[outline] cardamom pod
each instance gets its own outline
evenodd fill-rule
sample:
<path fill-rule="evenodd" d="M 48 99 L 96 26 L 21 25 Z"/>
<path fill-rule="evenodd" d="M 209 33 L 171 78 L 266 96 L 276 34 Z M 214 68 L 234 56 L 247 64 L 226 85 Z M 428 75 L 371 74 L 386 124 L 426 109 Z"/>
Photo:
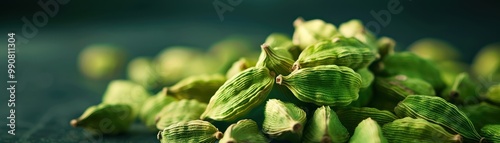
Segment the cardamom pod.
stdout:
<path fill-rule="evenodd" d="M 474 125 L 477 131 L 478 130 L 479 130 L 484 126 L 488 124 L 500 124 L 500 107 L 491 104 L 486 102 L 480 102 L 482 103 L 471 105 L 465 106 L 461 108 L 461 111 L 463 111 Z"/>
<path fill-rule="evenodd" d="M 437 39 L 428 38 L 424 38 L 417 41 L 411 44 L 408 49 L 412 52 L 421 57 L 425 59 L 437 62 L 448 61 L 455 61 L 459 59 L 460 55 L 460 54 L 456 49 L 456 48 L 449 43 L 445 41 Z"/>
<path fill-rule="evenodd" d="M 299 142 L 302 137 L 303 129 L 307 120 L 305 111 L 301 109 L 295 105 L 291 103 L 285 103 L 279 100 L 275 99 L 271 99 L 267 101 L 265 106 L 263 128 L 264 133 L 268 134 L 271 138 L 275 138 L 279 140 L 286 140 L 294 142 Z"/>
<path fill-rule="evenodd" d="M 450 103 L 439 97 L 428 96 L 422 95 L 411 95 L 408 96 L 396 106 L 394 110 L 397 116 L 402 117 L 422 118 L 429 121 L 440 125 L 446 127 L 455 132 L 461 135 L 466 138 L 478 141 L 482 138 L 481 137 L 476 130 L 474 126 L 467 116 L 454 105 Z"/>
<path fill-rule="evenodd" d="M 163 88 L 163 90 L 158 93 L 154 96 L 149 97 L 144 103 L 139 115 L 140 119 L 144 122 L 146 126 L 152 129 L 156 129 L 156 115 L 167 105 L 175 101 L 176 101 L 176 99 L 167 95 L 166 92 L 167 88 Z"/>
<path fill-rule="evenodd" d="M 317 19 L 306 21 L 300 17 L 295 20 L 293 24 L 295 28 L 295 30 L 293 34 L 293 43 L 294 45 L 298 45 L 302 50 L 311 45 L 323 40 L 329 40 L 335 36 L 339 34 L 334 24 L 324 22 L 323 20 Z"/>
<path fill-rule="evenodd" d="M 375 108 L 365 107 L 350 107 L 346 108 L 341 108 L 337 110 L 337 114 L 339 118 L 339 119 L 346 128 L 351 134 L 355 131 L 356 126 L 362 121 L 368 118 L 372 120 L 374 120 L 378 123 L 382 125 L 393 121 L 397 119 L 398 117 L 391 112 L 386 110 L 380 110 Z"/>
<path fill-rule="evenodd" d="M 488 89 L 486 96 L 486 98 L 490 101 L 499 105 L 500 105 L 500 84 L 495 84 L 497 85 L 490 86 Z"/>
<path fill-rule="evenodd" d="M 151 96 L 148 91 L 138 84 L 130 81 L 124 80 L 114 80 L 109 83 L 109 84 L 103 96 L 102 103 L 111 104 L 125 104 L 129 105 L 132 109 L 132 117 L 136 117 L 140 111 L 144 102 Z"/>
<path fill-rule="evenodd" d="M 356 19 L 352 19 L 339 25 L 339 31 L 343 36 L 348 37 L 353 37 L 364 43 L 370 47 L 370 50 L 371 48 L 373 52 L 377 52 L 377 40 L 373 33 L 364 27 L 364 25 L 360 20 Z"/>
<path fill-rule="evenodd" d="M 382 129 L 384 135 L 389 142 L 396 142 L 427 143 L 434 143 L 438 142 L 443 143 L 462 143 L 462 137 L 458 134 L 455 135 L 448 132 L 442 127 L 437 124 L 432 123 L 420 118 L 414 119 L 409 117 L 405 117 L 407 118 L 398 119 L 390 123 L 385 124 Z"/>
<path fill-rule="evenodd" d="M 385 77 L 376 77 L 374 85 L 374 90 L 375 94 L 384 98 L 387 98 L 392 100 L 398 102 L 404 99 L 409 95 L 425 95 L 434 96 L 436 95 L 433 86 L 421 79 L 408 77 L 404 75 L 396 75 L 396 76 L 384 78 Z"/>
<path fill-rule="evenodd" d="M 341 143 L 349 141 L 349 134 L 346 128 L 342 124 L 339 120 L 337 114 L 328 106 L 322 106 L 317 108 L 312 118 L 305 129 L 303 143 L 313 143 L 326 142 Z"/>
<path fill-rule="evenodd" d="M 86 111 L 77 119 L 70 120 L 70 124 L 74 127 L 82 127 L 88 130 L 96 132 L 99 134 L 116 134 L 121 133 L 127 131 L 130 126 L 133 122 L 136 116 L 132 116 L 132 109 L 130 105 L 124 104 L 101 104 L 93 106 L 86 109 Z"/>
<path fill-rule="evenodd" d="M 160 130 L 161 130 L 170 125 L 174 123 L 199 119 L 199 117 L 203 112 L 205 109 L 207 105 L 204 103 L 200 102 L 196 100 L 191 100 L 183 99 L 179 101 L 175 101 L 163 107 L 159 113 L 157 114 L 155 119 L 156 123 L 156 128 Z"/>
<path fill-rule="evenodd" d="M 205 120 L 207 119 L 219 121 L 233 121 L 243 116 L 259 105 L 264 102 L 271 90 L 273 86 L 274 80 L 274 75 L 267 68 L 263 67 L 252 67 L 247 69 L 236 75 L 232 78 L 226 81 L 216 92 L 212 97 L 205 111 L 200 117 L 201 119 Z"/>
<path fill-rule="evenodd" d="M 374 74 L 367 68 L 363 68 L 358 70 L 357 69 L 356 73 L 360 74 L 362 80 L 362 84 L 359 92 L 359 96 L 357 100 L 353 101 L 349 106 L 358 107 L 360 107 L 368 105 L 368 104 L 372 98 L 373 90 L 372 85 L 374 78 Z"/>
<path fill-rule="evenodd" d="M 186 77 L 193 75 L 188 72 L 192 66 L 193 59 L 203 56 L 203 54 L 198 48 L 190 47 L 175 46 L 166 48 L 158 54 L 155 60 L 156 64 L 156 71 L 160 77 L 160 80 L 166 83 L 166 85 L 170 85 L 175 83 Z"/>
<path fill-rule="evenodd" d="M 223 138 L 218 142 L 221 143 L 268 143 L 268 141 L 266 137 L 261 133 L 256 122 L 250 119 L 243 119 L 234 124 L 232 124 L 225 130 Z"/>
<path fill-rule="evenodd" d="M 264 44 L 266 44 L 270 46 L 271 47 L 277 47 L 285 49 L 291 54 L 293 60 L 296 60 L 298 57 L 301 51 L 301 49 L 297 46 L 293 45 L 292 41 L 287 35 L 280 33 L 271 33 L 266 39 Z"/>
<path fill-rule="evenodd" d="M 273 48 L 268 45 L 264 44 L 265 45 L 261 45 L 262 51 L 258 61 L 256 64 L 257 67 L 266 67 L 278 74 L 288 75 L 291 72 L 292 68 L 294 62 L 291 55 L 288 51 L 287 49 L 278 47 L 277 48 Z"/>
<path fill-rule="evenodd" d="M 381 58 L 379 59 L 383 59 L 383 58 L 394 53 L 396 44 L 395 40 L 389 37 L 382 37 L 377 40 L 378 53 L 379 53 Z"/>
<path fill-rule="evenodd" d="M 79 68 L 83 75 L 89 78 L 99 80 L 106 79 L 108 80 L 117 77 L 122 67 L 124 66 L 126 58 L 126 52 L 121 48 L 114 45 L 106 44 L 95 44 L 84 48 L 79 54 L 78 60 L 79 64 Z"/>
<path fill-rule="evenodd" d="M 383 135 L 381 127 L 379 126 L 375 120 L 373 120 L 369 117 L 360 122 L 357 126 L 354 133 L 349 142 L 352 143 L 388 143 L 387 139 Z"/>
<path fill-rule="evenodd" d="M 279 74 L 276 78 L 276 82 L 277 84 L 286 86 L 300 100 L 304 102 L 313 103 L 317 105 L 342 106 L 346 106 L 358 99 L 358 93 L 362 83 L 360 75 L 348 67 L 332 65 L 323 65 L 309 68 L 305 68 L 293 71 L 290 75 L 284 76 Z"/>
<path fill-rule="evenodd" d="M 223 133 L 219 131 L 216 127 L 209 122 L 200 120 L 191 120 L 193 121 L 179 122 L 171 125 L 165 128 L 158 132 L 157 138 L 162 143 L 169 143 L 173 142 L 184 143 L 215 143 L 215 141 L 223 137 Z"/>
<path fill-rule="evenodd" d="M 220 74 L 213 74 L 211 75 L 205 74 L 201 75 L 196 75 L 190 76 L 180 81 L 174 85 L 168 88 L 167 93 L 168 96 L 172 96 L 178 99 L 195 99 L 201 102 L 208 103 L 210 99 L 218 89 L 219 87 L 223 85 L 226 80 L 226 77 Z"/>
<path fill-rule="evenodd" d="M 477 92 L 478 87 L 479 84 L 473 81 L 470 76 L 466 73 L 460 73 L 455 79 L 452 85 L 447 87 L 441 94 L 444 99 L 452 103 L 459 105 L 467 105 L 474 104 L 478 103 L 480 98 L 478 93 Z"/>
<path fill-rule="evenodd" d="M 367 67 L 369 65 L 376 59 L 376 53 L 370 49 L 367 45 L 354 38 L 336 37 L 335 39 L 327 41 L 323 41 L 310 46 L 303 50 L 294 64 L 291 70 L 296 70 L 301 68 L 312 67 L 320 65 L 331 65 L 346 66 L 351 68 L 355 70 Z"/>
<path fill-rule="evenodd" d="M 500 43 L 494 43 L 486 46 L 479 51 L 475 57 L 475 58 L 471 67 L 473 72 L 476 75 L 481 78 L 485 78 L 490 80 L 491 81 L 500 81 Z"/>
<path fill-rule="evenodd" d="M 245 58 L 240 58 L 238 61 L 234 62 L 232 66 L 231 66 L 229 70 L 227 70 L 226 75 L 226 79 L 229 79 L 248 68 L 255 66 L 255 63 L 252 64 L 252 63 Z"/>
<path fill-rule="evenodd" d="M 487 140 L 486 141 L 494 143 L 500 143 L 500 124 L 490 124 L 492 125 L 487 125 L 481 128 L 481 135 L 485 137 L 483 138 Z"/>
<path fill-rule="evenodd" d="M 145 57 L 137 57 L 130 61 L 127 68 L 127 75 L 129 79 L 137 83 L 150 90 L 153 90 L 158 89 L 166 85 L 167 84 L 163 82 L 158 74 L 155 69 L 155 64 L 151 58 Z"/>

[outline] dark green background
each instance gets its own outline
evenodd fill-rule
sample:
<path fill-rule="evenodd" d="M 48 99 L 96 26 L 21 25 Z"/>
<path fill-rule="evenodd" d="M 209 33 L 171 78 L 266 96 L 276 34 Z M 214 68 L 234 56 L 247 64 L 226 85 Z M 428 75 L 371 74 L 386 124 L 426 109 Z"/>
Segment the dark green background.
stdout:
<path fill-rule="evenodd" d="M 0 142 L 91 142 L 82 130 L 71 128 L 68 123 L 70 119 L 78 117 L 86 107 L 99 103 L 108 81 L 91 81 L 80 75 L 77 69 L 77 54 L 85 46 L 96 43 L 111 43 L 124 47 L 129 54 L 129 59 L 138 56 L 154 56 L 165 47 L 176 45 L 182 45 L 207 48 L 215 42 L 231 35 L 246 35 L 252 41 L 256 48 L 262 43 L 267 35 L 273 32 L 293 33 L 292 21 L 300 16 L 306 19 L 322 19 L 337 25 L 354 18 L 367 22 L 375 20 L 370 11 L 386 10 L 389 0 L 375 1 L 354 1 L 342 0 L 326 1 L 314 0 L 310 1 L 282 0 L 267 1 L 263 0 L 246 0 L 234 7 L 234 11 L 224 13 L 224 21 L 220 21 L 212 4 L 213 0 L 155 1 L 119 1 L 71 0 L 68 4 L 59 6 L 59 11 L 55 17 L 49 18 L 47 25 L 38 29 L 38 34 L 26 43 L 18 43 L 16 62 L 17 89 L 16 104 L 16 136 L 8 136 L 6 127 L 8 112 L 7 103 L 8 97 L 6 89 L 1 92 L 0 100 Z M 463 1 L 444 0 L 440 1 L 400 0 L 403 10 L 400 14 L 392 15 L 392 19 L 387 27 L 382 28 L 378 36 L 388 36 L 396 39 L 398 50 L 403 50 L 411 43 L 421 38 L 430 37 L 446 40 L 459 49 L 463 54 L 462 61 L 470 62 L 479 49 L 488 44 L 500 41 L 500 10 L 498 2 L 493 0 Z M 4 39 L 0 39 L 1 55 L 2 87 L 6 88 L 7 73 L 6 32 L 15 32 L 21 35 L 22 17 L 32 18 L 33 14 L 42 10 L 35 0 L 9 0 L 1 2 L 0 33 Z M 144 128 L 139 124 L 134 126 L 132 133 L 118 137 L 104 137 L 97 141 L 124 142 L 156 142 L 155 133 L 143 132 Z"/>

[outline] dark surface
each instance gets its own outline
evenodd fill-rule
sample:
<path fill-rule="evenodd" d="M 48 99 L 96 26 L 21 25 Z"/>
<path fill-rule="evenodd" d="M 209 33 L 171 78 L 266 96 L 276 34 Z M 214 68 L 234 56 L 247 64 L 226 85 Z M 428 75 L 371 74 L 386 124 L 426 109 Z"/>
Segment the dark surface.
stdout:
<path fill-rule="evenodd" d="M 251 1 L 245 0 L 232 11 L 224 14 L 224 21 L 220 21 L 213 7 L 211 0 L 199 2 L 194 0 L 171 2 L 156 2 L 136 1 L 118 2 L 90 0 L 84 1 L 73 1 L 61 6 L 56 16 L 50 19 L 46 26 L 39 28 L 38 34 L 26 43 L 18 43 L 16 63 L 17 88 L 16 99 L 16 136 L 7 135 L 6 119 L 8 115 L 7 100 L 7 91 L 3 90 L 0 99 L 0 142 L 144 142 L 157 142 L 155 133 L 147 132 L 142 124 L 136 123 L 129 134 L 107 137 L 91 137 L 81 129 L 72 128 L 69 124 L 70 120 L 79 116 L 88 106 L 98 104 L 108 81 L 93 81 L 84 78 L 77 70 L 77 55 L 82 48 L 90 44 L 106 42 L 121 45 L 129 54 L 129 59 L 138 56 L 153 56 L 167 46 L 182 45 L 206 48 L 217 41 L 231 35 L 247 35 L 256 47 L 261 44 L 270 32 L 282 32 L 291 35 L 293 32 L 292 21 L 299 16 L 309 19 L 319 18 L 337 25 L 353 18 L 358 18 L 365 22 L 375 20 L 370 14 L 371 10 L 377 11 L 386 9 L 388 1 L 369 2 L 355 1 L 316 1 L 280 0 L 269 2 L 263 0 Z M 459 49 L 463 54 L 462 60 L 469 63 L 474 55 L 481 47 L 494 42 L 499 42 L 500 24 L 500 10 L 497 3 L 492 0 L 472 1 L 414 1 L 402 0 L 401 5 L 405 8 L 400 14 L 392 15 L 392 21 L 377 35 L 393 37 L 398 43 L 398 49 L 403 50 L 411 43 L 421 38 L 432 37 L 446 40 Z M 23 24 L 20 19 L 24 16 L 31 18 L 34 13 L 41 10 L 35 1 L 7 1 L 2 3 L 0 29 L 1 35 L 11 31 L 19 33 Z M 7 36 L 2 36 L 6 40 L 0 39 L 2 50 L 0 67 L 7 72 L 5 47 Z M 6 76 L 2 76 L 2 87 L 6 87 Z"/>

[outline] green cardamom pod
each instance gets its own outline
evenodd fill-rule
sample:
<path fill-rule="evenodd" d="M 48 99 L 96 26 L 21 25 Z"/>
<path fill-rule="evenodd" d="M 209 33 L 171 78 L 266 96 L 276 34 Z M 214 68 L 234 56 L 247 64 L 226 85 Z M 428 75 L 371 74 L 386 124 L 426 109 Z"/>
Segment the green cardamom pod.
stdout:
<path fill-rule="evenodd" d="M 295 30 L 293 34 L 293 43 L 294 45 L 298 45 L 302 50 L 311 45 L 323 40 L 329 40 L 335 36 L 339 34 L 334 24 L 324 22 L 323 20 L 317 19 L 306 21 L 300 17 L 295 20 L 293 24 L 295 28 Z"/>
<path fill-rule="evenodd" d="M 390 123 L 385 124 L 382 129 L 384 135 L 388 140 L 390 142 L 394 142 L 417 143 L 462 143 L 462 137 L 458 134 L 454 135 L 448 132 L 442 127 L 437 124 L 432 123 L 420 118 L 414 119 L 409 117 L 405 117 L 407 118 L 398 119 Z"/>
<path fill-rule="evenodd" d="M 193 121 L 179 122 L 171 125 L 159 131 L 157 136 L 158 140 L 162 143 L 169 143 L 173 142 L 178 143 L 215 143 L 215 141 L 223 137 L 223 133 L 219 131 L 216 127 L 209 122 L 200 120 L 191 120 Z"/>
<path fill-rule="evenodd" d="M 109 84 L 104 94 L 103 98 L 102 103 L 111 104 L 125 104 L 130 105 L 131 108 L 132 106 L 132 117 L 136 117 L 140 111 L 142 107 L 144 102 L 151 96 L 147 90 L 143 88 L 143 86 L 133 82 L 125 80 L 114 80 L 109 83 Z"/>
<path fill-rule="evenodd" d="M 139 115 L 140 118 L 145 124 L 148 127 L 156 130 L 156 115 L 167 105 L 175 101 L 176 101 L 176 99 L 167 95 L 166 92 L 167 88 L 163 88 L 163 90 L 158 93 L 154 96 L 149 97 L 144 103 Z"/>
<path fill-rule="evenodd" d="M 335 39 L 327 41 L 323 41 L 310 46 L 303 50 L 294 64 L 291 70 L 296 70 L 301 68 L 312 67 L 320 65 L 331 65 L 346 66 L 351 68 L 355 70 L 367 67 L 369 65 L 376 59 L 376 53 L 370 49 L 367 45 L 354 38 L 336 37 Z"/>
<path fill-rule="evenodd" d="M 268 45 L 265 44 L 261 46 L 262 50 L 261 54 L 257 63 L 256 64 L 257 67 L 266 67 L 278 74 L 288 75 L 291 72 L 292 68 L 294 62 L 291 55 L 288 51 L 287 49 L 278 47 L 277 48 L 273 48 Z"/>
<path fill-rule="evenodd" d="M 363 120 L 359 123 L 355 129 L 355 131 L 349 142 L 352 143 L 388 143 L 387 139 L 384 136 L 381 128 L 377 122 L 369 117 Z"/>
<path fill-rule="evenodd" d="M 229 79 L 248 68 L 255 66 L 255 63 L 252 63 L 245 58 L 240 58 L 238 61 L 234 62 L 232 66 L 231 66 L 229 70 L 227 70 L 226 75 L 226 79 Z"/>
<path fill-rule="evenodd" d="M 155 119 L 156 123 L 156 128 L 160 130 L 161 130 L 170 125 L 174 123 L 199 119 L 199 117 L 203 112 L 206 108 L 207 104 L 200 102 L 196 100 L 190 100 L 184 99 L 179 101 L 175 101 L 162 108 L 160 112 L 157 114 Z"/>
<path fill-rule="evenodd" d="M 218 142 L 221 143 L 268 143 L 268 141 L 266 137 L 261 133 L 256 122 L 250 119 L 243 119 L 234 124 L 232 124 L 225 130 L 223 138 Z"/>
<path fill-rule="evenodd" d="M 203 53 L 198 49 L 200 48 L 190 47 L 175 46 L 173 47 L 169 47 L 160 52 L 157 56 L 155 60 L 156 64 L 156 72 L 160 75 L 161 79 L 160 80 L 164 82 L 168 85 L 174 84 L 182 79 L 191 75 L 188 71 L 192 66 L 193 59 L 203 56 Z"/>
<path fill-rule="evenodd" d="M 475 58 L 471 67 L 473 72 L 476 75 L 481 78 L 484 78 L 488 79 L 492 81 L 500 81 L 500 43 L 494 43 L 486 46 L 479 51 L 475 57 Z"/>
<path fill-rule="evenodd" d="M 275 99 L 271 99 L 267 101 L 265 106 L 263 128 L 264 133 L 268 134 L 271 138 L 275 138 L 279 140 L 286 140 L 294 142 L 298 142 L 302 139 L 303 129 L 307 120 L 305 111 L 301 109 L 295 105 L 291 103 L 285 103 L 279 100 Z"/>
<path fill-rule="evenodd" d="M 279 74 L 276 78 L 276 82 L 277 84 L 286 86 L 298 99 L 304 102 L 313 103 L 317 105 L 342 106 L 346 106 L 358 99 L 358 93 L 362 83 L 360 75 L 348 67 L 332 65 L 323 65 L 309 68 L 305 68 L 293 71 L 290 75 L 284 76 Z"/>
<path fill-rule="evenodd" d="M 500 107 L 491 104 L 486 102 L 480 102 L 482 103 L 471 105 L 465 106 L 461 108 L 461 111 L 463 111 L 471 121 L 474 125 L 475 128 L 476 126 L 476 130 L 480 130 L 482 127 L 488 124 L 500 124 Z"/>
<path fill-rule="evenodd" d="M 411 78 L 404 75 L 396 75 L 396 76 L 384 78 L 385 77 L 378 77 L 375 79 L 374 88 L 375 94 L 385 98 L 391 99 L 392 100 L 398 102 L 404 99 L 409 95 L 425 95 L 434 96 L 436 95 L 434 89 L 432 85 L 423 80 L 416 78 Z"/>
<path fill-rule="evenodd" d="M 240 73 L 232 78 L 226 81 L 216 92 L 211 98 L 205 111 L 200 117 L 201 119 L 205 120 L 207 119 L 219 121 L 233 121 L 247 114 L 254 108 L 263 103 L 272 89 L 274 81 L 274 74 L 264 67 L 252 67 L 245 70 Z"/>
<path fill-rule="evenodd" d="M 460 55 L 460 54 L 456 49 L 458 48 L 456 48 L 449 43 L 445 41 L 437 39 L 428 38 L 424 38 L 417 41 L 411 44 L 408 49 L 412 52 L 421 57 L 425 59 L 437 62 L 448 61 L 455 61 L 459 59 Z"/>
<path fill-rule="evenodd" d="M 210 75 L 204 74 L 202 75 L 198 75 L 190 76 L 180 81 L 174 85 L 168 88 L 167 95 L 175 97 L 179 99 L 195 99 L 201 102 L 208 103 L 210 99 L 219 88 L 219 87 L 223 85 L 226 80 L 225 76 L 220 74 L 216 74 Z"/>
<path fill-rule="evenodd" d="M 370 47 L 370 50 L 371 48 L 373 52 L 377 52 L 377 41 L 376 36 L 374 36 L 372 32 L 365 28 L 363 23 L 359 20 L 357 19 L 353 19 L 343 23 L 339 26 L 339 31 L 343 36 L 348 37 L 353 37 L 364 43 Z"/>
<path fill-rule="evenodd" d="M 362 84 L 359 92 L 359 96 L 357 100 L 353 101 L 349 106 L 356 107 L 360 107 L 368 105 L 372 98 L 373 91 L 372 84 L 375 78 L 373 73 L 367 68 L 364 68 L 357 70 L 356 73 L 360 74 L 362 80 Z"/>
<path fill-rule="evenodd" d="M 490 101 L 499 105 L 500 105 L 500 84 L 495 84 L 497 85 L 490 86 L 488 89 L 486 96 L 486 98 Z"/>
<path fill-rule="evenodd" d="M 473 124 L 465 114 L 461 111 L 454 105 L 439 97 L 428 96 L 422 95 L 409 95 L 394 108 L 395 112 L 397 116 L 402 117 L 422 118 L 429 121 L 440 125 L 446 127 L 455 132 L 461 135 L 466 138 L 478 141 L 482 138 L 481 137 L 476 130 Z"/>
<path fill-rule="evenodd" d="M 136 116 L 132 116 L 132 109 L 130 105 L 124 104 L 100 104 L 93 106 L 89 107 L 78 119 L 71 120 L 70 124 L 74 127 L 82 127 L 88 130 L 96 132 L 99 134 L 116 134 L 121 133 L 127 131 L 130 126 L 133 122 Z"/>
<path fill-rule="evenodd" d="M 385 57 L 394 53 L 396 44 L 395 40 L 389 37 L 380 37 L 377 42 L 378 52 L 380 55 L 381 59 L 383 59 Z"/>
<path fill-rule="evenodd" d="M 158 89 L 166 85 L 167 84 L 163 82 L 158 74 L 155 69 L 155 65 L 152 59 L 147 57 L 137 57 L 132 60 L 128 65 L 127 70 L 127 75 L 129 79 L 137 83 L 150 90 L 153 90 Z"/>
<path fill-rule="evenodd" d="M 367 118 L 370 118 L 378 123 L 382 125 L 393 121 L 397 119 L 398 117 L 391 112 L 386 110 L 380 110 L 375 108 L 365 107 L 350 107 L 346 108 L 341 108 L 337 110 L 337 114 L 339 117 L 339 119 L 349 132 L 349 133 L 353 133 L 354 132 L 356 127 L 359 123 Z"/>
<path fill-rule="evenodd" d="M 441 74 L 435 64 L 418 56 L 413 53 L 409 52 L 401 52 L 395 53 L 390 55 L 386 57 L 379 63 L 378 63 L 374 69 L 375 74 L 378 75 L 388 77 L 399 75 L 404 75 L 410 78 L 415 78 L 423 80 L 427 82 L 433 86 L 436 91 L 440 91 L 445 88 L 445 84 L 442 79 Z"/>
<path fill-rule="evenodd" d="M 305 129 L 304 134 L 303 143 L 315 143 L 326 142 L 341 143 L 349 141 L 349 134 L 346 128 L 342 124 L 338 118 L 337 114 L 328 106 L 322 106 L 317 108 L 312 118 Z"/>
<path fill-rule="evenodd" d="M 500 124 L 493 124 L 491 125 L 487 125 L 481 128 L 481 135 L 484 136 L 484 140 L 485 138 L 487 142 L 498 143 L 500 143 Z"/>
<path fill-rule="evenodd" d="M 480 98 L 478 93 L 477 90 L 479 88 L 479 84 L 472 80 L 470 76 L 466 73 L 460 73 L 455 79 L 452 85 L 447 87 L 441 94 L 444 99 L 452 103 L 460 105 L 465 105 L 476 104 L 478 103 Z"/>
<path fill-rule="evenodd" d="M 270 46 L 271 47 L 277 47 L 287 49 L 290 54 L 291 54 L 292 58 L 292 59 L 296 60 L 298 57 L 301 51 L 300 47 L 293 45 L 293 43 L 291 39 L 286 35 L 281 33 L 271 33 L 266 39 L 264 44 L 266 44 Z"/>
<path fill-rule="evenodd" d="M 126 52 L 121 48 L 114 45 L 106 44 L 95 44 L 84 48 L 79 54 L 78 61 L 79 59 L 79 69 L 86 77 L 99 80 L 108 79 L 108 80 L 117 77 L 119 74 L 121 69 L 124 65 L 126 60 Z"/>

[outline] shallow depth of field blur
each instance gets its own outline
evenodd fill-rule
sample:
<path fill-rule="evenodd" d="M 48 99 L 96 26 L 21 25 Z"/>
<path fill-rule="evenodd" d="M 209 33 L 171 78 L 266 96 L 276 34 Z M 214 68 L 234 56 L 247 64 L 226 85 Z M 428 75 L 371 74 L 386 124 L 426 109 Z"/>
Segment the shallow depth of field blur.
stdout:
<path fill-rule="evenodd" d="M 388 9 L 388 1 L 316 1 L 312 2 L 295 0 L 257 1 L 244 0 L 231 11 L 226 11 L 221 21 L 213 6 L 213 1 L 124 1 L 122 2 L 89 0 L 87 1 L 73 1 L 59 6 L 59 10 L 54 17 L 49 17 L 46 25 L 37 28 L 37 34 L 24 43 L 18 43 L 16 59 L 16 73 L 18 77 L 16 117 L 17 121 L 17 136 L 10 136 L 1 132 L 0 138 L 9 141 L 29 141 L 36 142 L 47 141 L 72 142 L 79 141 L 89 135 L 79 129 L 72 129 L 68 122 L 77 117 L 89 106 L 99 103 L 109 81 L 116 79 L 130 79 L 130 62 L 140 57 L 145 60 L 158 61 L 162 59 L 178 56 L 180 60 L 171 60 L 164 64 L 172 67 L 162 67 L 185 69 L 172 71 L 177 73 L 165 73 L 163 83 L 153 83 L 149 89 L 151 93 L 157 93 L 164 85 L 171 85 L 183 77 L 203 73 L 225 73 L 231 64 L 243 56 L 258 58 L 260 46 L 268 35 L 276 32 L 292 36 L 294 28 L 292 24 L 297 17 L 302 17 L 307 20 L 321 19 L 337 26 L 352 19 L 358 19 L 366 23 L 378 20 L 370 13 Z M 473 73 L 481 72 L 473 69 L 490 68 L 499 72 L 500 40 L 500 11 L 498 2 L 490 1 L 471 2 L 467 1 L 424 1 L 400 0 L 400 4 L 403 9 L 399 14 L 391 14 L 389 22 L 384 26 L 380 25 L 380 31 L 376 37 L 388 36 L 396 40 L 396 51 L 411 50 L 424 55 L 437 54 L 454 59 L 453 61 L 442 61 L 434 59 L 442 68 L 448 65 Z M 32 18 L 33 14 L 42 10 L 35 1 L 6 1 L 1 13 L 0 34 L 15 32 L 21 36 L 23 24 L 22 17 Z M 131 135 L 114 141 L 139 140 L 150 142 L 156 141 L 155 134 L 141 132 L 145 128 L 140 125 L 134 125 Z M 479 52 L 484 48 L 497 49 L 490 53 L 495 60 L 483 67 L 470 67 Z M 113 67 L 104 71 L 91 71 L 93 66 L 105 65 L 110 63 L 95 63 L 86 66 L 84 60 L 98 60 L 110 62 Z M 0 54 L 2 71 L 6 71 L 7 54 Z M 233 56 L 216 51 L 229 47 L 237 55 Z M 167 53 L 171 50 L 188 48 L 190 52 Z M 0 107 L 0 117 L 8 117 L 8 110 Z M 4 125 L 8 120 L 1 119 L 0 131 L 9 129 Z M 419 51 L 423 46 L 442 53 Z M 498 76 L 497 80 L 484 78 L 486 84 L 498 83 Z M 101 54 L 111 54 L 107 59 L 96 59 Z M 8 100 L 8 96 L 0 96 L 1 104 Z M 0 45 L 6 45 L 6 36 L 0 40 Z M 89 57 L 81 56 L 90 51 Z"/>

